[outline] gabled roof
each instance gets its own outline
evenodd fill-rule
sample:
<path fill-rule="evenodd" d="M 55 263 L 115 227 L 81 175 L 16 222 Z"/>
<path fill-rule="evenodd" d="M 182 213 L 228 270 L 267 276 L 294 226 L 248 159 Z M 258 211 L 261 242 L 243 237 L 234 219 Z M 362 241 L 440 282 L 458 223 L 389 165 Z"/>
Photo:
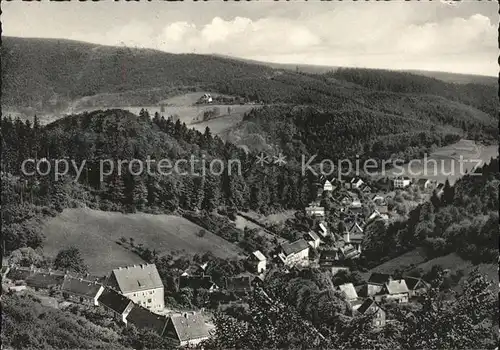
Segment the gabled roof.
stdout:
<path fill-rule="evenodd" d="M 404 279 L 400 279 L 402 280 L 393 280 L 386 283 L 386 288 L 388 293 L 391 294 L 407 293 L 409 292 L 408 288 Z"/>
<path fill-rule="evenodd" d="M 260 261 L 265 261 L 266 259 L 266 258 L 259 249 L 255 251 L 251 254 Z"/>
<path fill-rule="evenodd" d="M 356 311 L 362 314 L 366 314 L 365 313 L 371 306 L 375 304 L 376 305 L 380 308 L 379 304 L 376 302 L 371 298 L 367 298 L 363 303 Z"/>
<path fill-rule="evenodd" d="M 61 285 L 64 279 L 64 275 L 45 273 L 35 273 L 25 278 L 25 280 L 27 285 L 31 287 L 40 288 L 49 288 L 53 286 L 57 286 Z"/>
<path fill-rule="evenodd" d="M 297 253 L 309 248 L 309 246 L 307 242 L 303 239 L 300 239 L 296 241 L 291 243 L 284 243 L 281 247 L 286 256 L 288 256 L 294 253 Z"/>
<path fill-rule="evenodd" d="M 82 280 L 71 278 L 65 278 L 62 284 L 61 290 L 69 293 L 87 297 L 91 298 L 95 297 L 102 286 L 94 282 Z"/>
<path fill-rule="evenodd" d="M 406 276 L 404 279 L 409 290 L 413 290 L 421 288 L 427 288 L 429 285 L 423 279 L 415 277 Z"/>
<path fill-rule="evenodd" d="M 347 283 L 339 286 L 338 287 L 346 296 L 349 299 L 357 299 L 358 297 L 356 290 L 353 284 L 351 283 Z"/>
<path fill-rule="evenodd" d="M 146 265 L 131 266 L 123 268 L 114 269 L 112 273 L 115 277 L 119 288 L 122 293 L 127 293 L 137 291 L 159 288 L 163 288 L 163 284 L 160 277 L 155 264 L 144 264 Z"/>
<path fill-rule="evenodd" d="M 200 314 L 195 314 L 187 313 L 183 315 L 171 316 L 169 322 L 173 327 L 178 340 L 182 342 L 187 341 L 203 338 L 209 337 L 209 331 L 203 319 Z"/>
<path fill-rule="evenodd" d="M 340 248 L 344 256 L 344 258 L 349 259 L 354 257 L 360 255 L 360 252 L 354 248 L 355 247 L 350 244 L 346 245 L 342 248 Z"/>
<path fill-rule="evenodd" d="M 210 289 L 210 288 L 215 286 L 215 285 L 210 276 L 182 276 L 180 277 L 179 278 L 179 287 L 180 289 L 185 288 L 190 288 L 195 290 L 200 289 Z"/>
<path fill-rule="evenodd" d="M 369 278 L 368 282 L 378 284 L 384 284 L 388 282 L 392 279 L 392 276 L 390 274 L 376 273 L 372 273 L 370 277 Z"/>
<path fill-rule="evenodd" d="M 310 231 L 305 235 L 309 238 L 314 241 L 320 240 L 320 238 L 315 232 L 311 231 Z M 307 240 L 307 237 L 306 238 Z"/>
<path fill-rule="evenodd" d="M 161 336 L 163 335 L 166 326 L 168 321 L 168 318 L 164 316 L 158 315 L 149 311 L 149 310 L 138 305 L 134 305 L 127 317 L 127 321 L 132 323 L 139 329 L 146 329 L 151 330 Z"/>
<path fill-rule="evenodd" d="M 101 295 L 99 296 L 98 301 L 99 303 L 112 310 L 119 314 L 123 314 L 127 308 L 132 302 L 131 300 L 117 292 L 109 288 L 105 288 Z"/>

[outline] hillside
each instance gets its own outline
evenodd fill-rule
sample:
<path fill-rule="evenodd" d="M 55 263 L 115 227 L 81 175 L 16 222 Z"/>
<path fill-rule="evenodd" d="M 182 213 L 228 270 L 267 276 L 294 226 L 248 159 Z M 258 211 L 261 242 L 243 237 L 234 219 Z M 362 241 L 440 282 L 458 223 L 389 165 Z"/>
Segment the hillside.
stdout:
<path fill-rule="evenodd" d="M 104 46 L 68 40 L 3 37 L 1 50 L 2 60 L 2 106 L 8 110 L 24 110 L 37 113 L 63 111 L 69 106 L 70 102 L 86 96 L 108 93 L 122 93 L 134 90 L 136 102 L 152 104 L 169 97 L 168 91 L 183 88 L 193 89 L 193 86 L 216 84 L 227 80 L 240 79 L 265 78 L 273 74 L 271 68 L 213 56 L 189 54 L 171 54 L 154 50 Z M 155 90 L 157 94 L 150 94 Z"/>
<path fill-rule="evenodd" d="M 210 252 L 221 258 L 237 257 L 240 251 L 238 247 L 209 232 L 202 237 L 198 236 L 201 227 L 181 217 L 170 215 L 155 215 L 140 213 L 126 215 L 121 213 L 109 212 L 87 209 L 65 209 L 62 213 L 46 222 L 43 227 L 43 231 L 46 237 L 44 244 L 44 252 L 51 256 L 55 256 L 59 250 L 72 246 L 78 247 L 92 274 L 107 274 L 111 269 L 123 266 L 144 263 L 140 257 L 126 248 L 126 244 L 117 244 L 123 236 L 128 241 L 131 236 L 136 245 L 143 244 L 144 248 L 155 249 L 160 256 L 165 253 L 184 250 L 190 254 Z"/>
<path fill-rule="evenodd" d="M 276 69 L 257 62 L 248 62 L 226 57 L 189 54 L 171 54 L 154 50 L 104 46 L 73 41 L 50 39 L 35 39 L 4 37 L 2 49 L 2 108 L 9 113 L 22 113 L 26 116 L 51 114 L 52 119 L 75 108 L 105 108 L 125 106 L 143 107 L 157 105 L 171 97 L 187 92 L 210 91 L 244 98 L 254 102 L 317 105 L 324 109 L 337 109 L 352 106 L 359 110 L 366 108 L 389 114 L 407 114 L 408 110 L 415 111 L 407 117 L 417 118 L 421 115 L 438 112 L 441 105 L 447 106 L 452 100 L 455 104 L 445 108 L 459 115 L 458 119 L 470 118 L 484 120 L 486 114 L 495 119 L 498 105 L 495 87 L 477 84 L 453 84 L 416 74 L 363 69 L 338 69 L 333 72 L 322 74 L 314 74 L 284 69 Z"/>

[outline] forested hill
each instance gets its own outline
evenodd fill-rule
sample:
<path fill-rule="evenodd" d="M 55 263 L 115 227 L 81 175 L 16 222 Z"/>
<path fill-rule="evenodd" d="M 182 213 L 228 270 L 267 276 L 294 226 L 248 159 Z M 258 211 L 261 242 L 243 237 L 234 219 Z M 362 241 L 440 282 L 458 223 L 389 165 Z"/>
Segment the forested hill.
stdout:
<path fill-rule="evenodd" d="M 317 105 L 324 109 L 337 109 L 354 104 L 367 108 L 403 115 L 418 107 L 430 115 L 438 110 L 440 105 L 449 105 L 458 115 L 468 111 L 468 117 L 475 119 L 497 118 L 496 112 L 498 105 L 495 87 L 474 84 L 456 85 L 417 75 L 369 70 L 339 70 L 331 74 L 311 74 L 271 68 L 265 65 L 216 56 L 189 54 L 172 54 L 155 50 L 105 46 L 66 40 L 3 37 L 2 42 L 2 107 L 12 110 L 26 110 L 34 114 L 50 111 L 61 112 L 76 100 L 89 96 L 133 92 L 134 100 L 126 100 L 137 105 L 152 105 L 164 99 L 169 92 L 198 89 L 207 89 L 217 92 L 245 97 L 249 100 L 260 102 Z M 400 110 L 396 113 L 394 105 Z"/>

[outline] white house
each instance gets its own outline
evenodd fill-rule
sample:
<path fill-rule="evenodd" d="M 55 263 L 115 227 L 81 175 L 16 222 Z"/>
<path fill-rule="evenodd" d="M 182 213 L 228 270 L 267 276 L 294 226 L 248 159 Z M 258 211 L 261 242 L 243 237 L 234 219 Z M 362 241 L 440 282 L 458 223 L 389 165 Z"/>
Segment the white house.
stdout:
<path fill-rule="evenodd" d="M 155 265 L 153 264 L 144 264 L 114 269 L 108 279 L 107 286 L 111 287 L 136 303 L 154 312 L 164 310 L 164 286 Z"/>
<path fill-rule="evenodd" d="M 281 251 L 278 256 L 286 266 L 291 267 L 298 265 L 309 265 L 309 245 L 304 239 L 300 239 L 294 242 L 281 245 Z"/>
<path fill-rule="evenodd" d="M 411 185 L 411 179 L 407 177 L 397 177 L 393 179 L 393 184 L 394 188 L 401 189 L 405 188 Z"/>
<path fill-rule="evenodd" d="M 333 191 L 333 184 L 328 180 L 326 180 L 323 186 L 323 191 Z"/>
<path fill-rule="evenodd" d="M 267 259 L 260 250 L 256 250 L 251 254 L 249 259 L 250 259 L 252 266 L 257 273 L 262 273 L 266 270 L 267 264 Z"/>
<path fill-rule="evenodd" d="M 306 214 L 310 216 L 317 216 L 324 217 L 325 215 L 325 211 L 324 207 L 317 205 L 317 203 L 311 203 L 310 206 L 306 207 Z"/>

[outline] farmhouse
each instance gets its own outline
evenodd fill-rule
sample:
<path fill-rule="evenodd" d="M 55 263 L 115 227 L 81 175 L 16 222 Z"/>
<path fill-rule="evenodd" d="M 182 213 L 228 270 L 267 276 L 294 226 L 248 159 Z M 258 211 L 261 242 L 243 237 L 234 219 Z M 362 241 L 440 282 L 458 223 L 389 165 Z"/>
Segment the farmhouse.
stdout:
<path fill-rule="evenodd" d="M 160 311 L 164 309 L 164 287 L 155 265 L 153 264 L 146 264 L 144 265 L 136 265 L 122 268 L 114 269 L 107 281 L 108 286 L 118 291 L 136 303 L 145 307 L 153 311 Z"/>
<path fill-rule="evenodd" d="M 69 298 L 68 299 L 91 305 L 98 306 L 98 299 L 104 290 L 104 287 L 96 282 L 86 281 L 82 279 L 77 279 L 68 277 L 64 279 L 61 287 L 61 291 L 65 297 Z"/>
<path fill-rule="evenodd" d="M 427 282 L 420 278 L 406 276 L 404 279 L 407 285 L 409 292 L 409 296 L 412 297 L 420 296 L 426 293 L 430 286 Z"/>
<path fill-rule="evenodd" d="M 358 299 L 358 295 L 354 286 L 352 283 L 348 283 L 338 286 L 338 288 L 339 290 L 344 293 L 344 294 L 349 302 L 350 301 Z"/>
<path fill-rule="evenodd" d="M 297 265 L 309 265 L 309 245 L 304 239 L 300 239 L 294 242 L 281 245 L 281 251 L 278 256 L 284 264 L 290 267 Z"/>
<path fill-rule="evenodd" d="M 267 259 L 260 250 L 256 250 L 250 255 L 249 260 L 252 270 L 259 274 L 264 272 L 266 270 L 267 264 Z"/>
<path fill-rule="evenodd" d="M 44 272 L 42 273 L 36 272 L 25 279 L 27 286 L 37 289 L 59 289 L 64 279 L 64 276 L 65 275 L 51 272 L 46 273 Z"/>
<path fill-rule="evenodd" d="M 397 177 L 393 179 L 393 187 L 396 189 L 402 189 L 407 187 L 411 185 L 411 179 L 407 177 Z"/>
<path fill-rule="evenodd" d="M 115 291 L 109 288 L 105 288 L 101 294 L 98 299 L 98 304 L 103 306 L 107 310 L 110 312 L 115 319 L 127 325 L 127 317 L 130 312 L 134 306 L 134 304 L 131 300 Z"/>
<path fill-rule="evenodd" d="M 409 291 L 407 286 L 405 280 L 401 279 L 402 280 L 393 280 L 386 283 L 378 294 L 382 296 L 382 299 L 387 300 L 393 300 L 399 303 L 407 303 L 409 300 Z"/>
<path fill-rule="evenodd" d="M 172 316 L 168 320 L 165 328 L 164 337 L 171 339 L 179 346 L 183 347 L 190 346 L 195 346 L 203 341 L 208 339 L 210 335 L 207 327 L 201 315 L 193 312 Z"/>
<path fill-rule="evenodd" d="M 381 327 L 385 326 L 386 322 L 386 314 L 385 312 L 376 301 L 371 298 L 368 298 L 356 309 L 355 313 L 362 315 L 373 315 L 373 321 L 372 325 L 375 327 Z"/>

